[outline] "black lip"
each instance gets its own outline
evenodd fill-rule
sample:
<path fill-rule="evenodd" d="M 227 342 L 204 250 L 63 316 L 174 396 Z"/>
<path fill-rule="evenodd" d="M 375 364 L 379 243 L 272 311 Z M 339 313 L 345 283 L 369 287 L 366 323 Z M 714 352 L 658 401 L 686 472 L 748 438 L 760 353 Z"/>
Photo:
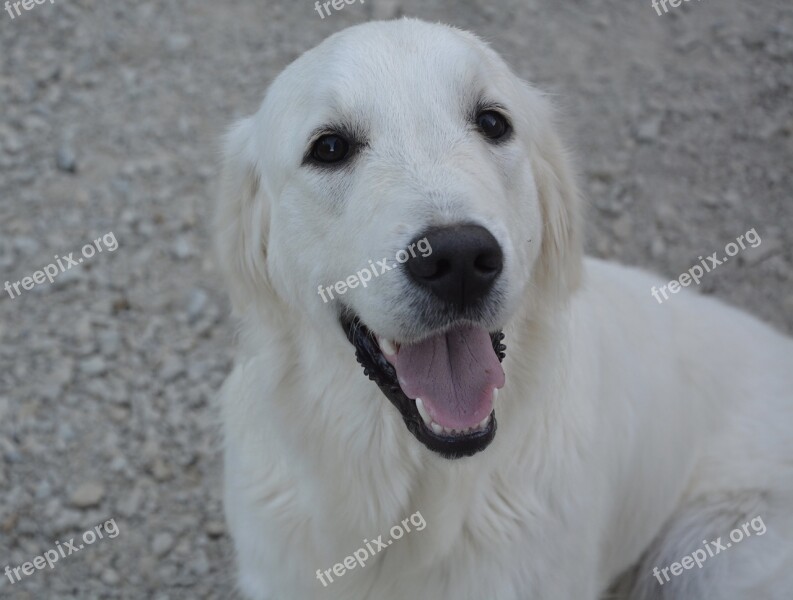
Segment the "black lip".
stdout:
<path fill-rule="evenodd" d="M 438 435 L 426 426 L 415 408 L 415 402 L 404 394 L 399 385 L 394 367 L 385 359 L 373 334 L 357 317 L 345 313 L 339 319 L 350 343 L 355 347 L 357 360 L 364 369 L 364 374 L 371 380 L 375 382 L 384 394 L 399 411 L 409 431 L 426 447 L 446 458 L 453 459 L 471 456 L 485 449 L 494 439 L 497 427 L 495 412 L 491 413 L 491 421 L 485 430 L 453 437 Z M 500 361 L 503 361 L 505 346 L 502 342 L 504 335 L 502 331 L 490 334 L 494 349 Z"/>

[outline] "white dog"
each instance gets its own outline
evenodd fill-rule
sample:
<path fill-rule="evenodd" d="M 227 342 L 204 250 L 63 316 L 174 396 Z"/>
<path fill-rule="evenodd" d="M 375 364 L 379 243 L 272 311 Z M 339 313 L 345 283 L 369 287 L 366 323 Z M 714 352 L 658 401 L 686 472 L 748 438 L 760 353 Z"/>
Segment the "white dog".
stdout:
<path fill-rule="evenodd" d="M 265 600 L 592 600 L 603 597 L 688 600 L 791 600 L 793 589 L 793 341 L 737 310 L 685 291 L 659 306 L 649 290 L 660 281 L 640 271 L 583 258 L 579 195 L 546 98 L 514 75 L 495 53 L 475 36 L 446 26 L 405 20 L 367 23 L 338 33 L 296 60 L 273 82 L 258 113 L 235 125 L 226 142 L 225 169 L 215 229 L 219 259 L 241 327 L 237 363 L 220 394 L 225 436 L 225 503 L 239 561 L 241 593 L 250 599 Z M 744 523 L 740 543 L 727 542 Z"/>

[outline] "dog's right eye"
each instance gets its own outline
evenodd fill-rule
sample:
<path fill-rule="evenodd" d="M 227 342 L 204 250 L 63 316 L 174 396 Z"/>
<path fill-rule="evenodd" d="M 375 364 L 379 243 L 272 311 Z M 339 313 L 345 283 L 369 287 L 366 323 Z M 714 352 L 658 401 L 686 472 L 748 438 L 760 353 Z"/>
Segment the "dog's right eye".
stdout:
<path fill-rule="evenodd" d="M 476 122 L 480 130 L 486 138 L 496 141 L 507 136 L 510 130 L 510 125 L 506 118 L 498 112 L 493 110 L 485 110 L 477 115 Z"/>
<path fill-rule="evenodd" d="M 314 143 L 311 153 L 311 157 L 318 162 L 323 163 L 335 163 L 340 161 L 348 156 L 350 148 L 349 142 L 341 136 L 336 134 L 326 134 L 321 137 Z"/>

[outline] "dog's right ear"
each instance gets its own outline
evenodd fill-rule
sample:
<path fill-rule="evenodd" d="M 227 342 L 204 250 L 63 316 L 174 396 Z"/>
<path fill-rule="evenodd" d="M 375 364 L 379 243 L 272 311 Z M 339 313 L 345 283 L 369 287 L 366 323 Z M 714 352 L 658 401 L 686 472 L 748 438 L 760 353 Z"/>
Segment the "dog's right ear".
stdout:
<path fill-rule="evenodd" d="M 218 264 L 228 288 L 234 312 L 243 315 L 255 300 L 270 293 L 266 262 L 266 251 L 269 223 L 269 202 L 262 187 L 257 154 L 254 142 L 255 123 L 253 116 L 237 122 L 226 136 L 223 151 L 223 163 L 219 196 L 215 211 L 214 224 L 214 245 Z"/>

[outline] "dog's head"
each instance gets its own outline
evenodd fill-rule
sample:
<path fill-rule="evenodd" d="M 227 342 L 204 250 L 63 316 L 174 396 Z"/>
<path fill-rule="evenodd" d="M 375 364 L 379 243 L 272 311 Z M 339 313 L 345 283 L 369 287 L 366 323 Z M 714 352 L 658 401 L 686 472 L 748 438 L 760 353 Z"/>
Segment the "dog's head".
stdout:
<path fill-rule="evenodd" d="M 263 302 L 279 302 L 322 327 L 331 322 L 350 339 L 359 362 L 401 413 L 410 431 L 427 447 L 449 457 L 467 456 L 486 447 L 495 435 L 495 391 L 503 386 L 501 330 L 521 307 L 562 303 L 579 281 L 581 261 L 577 193 L 567 160 L 554 130 L 552 111 L 544 96 L 512 74 L 500 57 L 475 36 L 449 27 L 407 20 L 364 24 L 339 32 L 293 62 L 272 84 L 258 113 L 235 126 L 227 138 L 224 177 L 216 224 L 218 252 L 237 312 L 245 313 Z"/>

